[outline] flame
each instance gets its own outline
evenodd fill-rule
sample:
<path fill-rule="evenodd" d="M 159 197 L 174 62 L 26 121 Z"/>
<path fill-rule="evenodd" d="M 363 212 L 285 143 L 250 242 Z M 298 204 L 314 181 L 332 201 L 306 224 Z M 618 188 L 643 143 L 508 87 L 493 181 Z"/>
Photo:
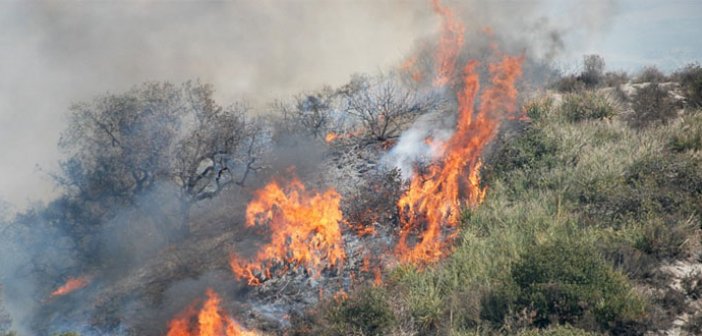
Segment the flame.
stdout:
<path fill-rule="evenodd" d="M 327 266 L 338 266 L 345 260 L 340 224 L 342 220 L 342 213 L 339 206 L 341 196 L 333 189 L 329 189 L 323 193 L 308 192 L 305 187 L 296 177 L 287 186 L 283 187 L 274 181 L 257 191 L 254 199 L 248 204 L 246 212 L 246 226 L 250 227 L 267 224 L 271 230 L 271 241 L 261 248 L 252 260 L 244 260 L 235 255 L 230 257 L 230 265 L 237 278 L 247 279 L 250 285 L 257 285 L 261 282 L 254 272 L 261 272 L 267 276 L 271 276 L 271 268 L 277 263 L 304 267 L 314 275 L 318 275 Z"/>
<path fill-rule="evenodd" d="M 325 137 L 325 141 L 326 143 L 330 143 L 333 142 L 339 138 L 339 135 L 336 133 L 331 131 L 327 133 Z"/>
<path fill-rule="evenodd" d="M 443 156 L 440 161 L 429 166 L 426 174 L 413 176 L 408 189 L 398 201 L 398 206 L 402 227 L 396 253 L 402 261 L 422 264 L 437 261 L 445 252 L 444 242 L 453 237 L 443 238 L 442 234 L 444 227 L 456 227 L 459 221 L 459 215 L 462 198 L 468 205 L 475 206 L 484 199 L 486 190 L 480 186 L 480 155 L 499 127 L 501 114 L 514 111 L 517 93 L 515 82 L 521 75 L 522 58 L 506 56 L 501 61 L 488 65 L 492 85 L 480 94 L 480 103 L 478 111 L 474 111 L 475 100 L 480 90 L 478 73 L 476 71 L 478 61 L 470 61 L 464 68 L 464 88 L 457 95 L 459 110 L 456 130 L 452 136 L 442 147 Z M 423 229 L 416 242 L 412 247 L 408 242 L 410 234 Z"/>
<path fill-rule="evenodd" d="M 68 294 L 74 291 L 85 287 L 89 284 L 91 280 L 91 276 L 82 276 L 75 278 L 70 278 L 61 286 L 51 293 L 51 297 L 62 296 Z"/>
<path fill-rule="evenodd" d="M 169 327 L 167 336 L 254 336 L 259 335 L 255 332 L 246 330 L 235 321 L 224 314 L 219 306 L 221 301 L 218 295 L 211 289 L 207 289 L 206 292 L 207 299 L 203 304 L 199 312 L 196 313 L 194 304 L 187 308 L 169 323 Z M 192 323 L 195 318 L 197 318 L 196 323 Z"/>
<path fill-rule="evenodd" d="M 421 82 L 423 78 L 423 75 L 421 71 L 417 66 L 417 57 L 418 56 L 414 55 L 407 58 L 403 63 L 400 68 L 407 73 L 408 73 L 414 82 Z"/>
<path fill-rule="evenodd" d="M 326 143 L 330 143 L 334 142 L 338 140 L 347 139 L 351 139 L 355 137 L 358 137 L 363 135 L 364 131 L 363 129 L 358 129 L 356 130 L 351 131 L 344 133 L 338 133 L 331 131 L 330 131 L 326 134 L 324 139 Z"/>
<path fill-rule="evenodd" d="M 434 85 L 438 86 L 442 86 L 451 82 L 454 76 L 456 62 L 461 47 L 464 41 L 464 26 L 462 22 L 456 18 L 451 9 L 441 4 L 440 0 L 432 0 L 432 5 L 434 12 L 441 16 L 441 33 L 437 51 L 435 56 L 436 68 L 436 73 L 434 81 Z"/>

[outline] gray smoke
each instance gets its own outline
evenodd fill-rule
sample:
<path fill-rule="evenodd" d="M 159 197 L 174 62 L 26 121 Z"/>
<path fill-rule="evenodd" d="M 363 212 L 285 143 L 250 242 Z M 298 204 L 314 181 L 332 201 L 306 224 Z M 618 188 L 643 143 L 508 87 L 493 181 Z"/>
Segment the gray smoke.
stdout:
<path fill-rule="evenodd" d="M 13 319 L 13 327 L 23 335 L 37 334 L 36 325 L 58 329 L 75 329 L 91 312 L 80 303 L 100 300 L 100 289 L 133 284 L 120 282 L 124 273 L 148 272 L 149 259 L 163 252 L 171 239 L 176 203 L 167 185 L 138 197 L 136 203 L 117 210 L 108 222 L 88 234 L 98 237 L 99 252 L 91 262 L 74 253 L 81 234 L 50 222 L 40 203 L 30 207 L 30 199 L 50 200 L 60 193 L 46 174 L 33 168 L 37 163 L 47 172 L 54 171 L 60 156 L 54 147 L 65 124 L 65 112 L 71 101 L 84 101 L 107 91 L 121 92 L 145 80 L 166 80 L 176 82 L 197 78 L 214 85 L 223 104 L 243 97 L 259 110 L 269 100 L 325 85 L 340 86 L 355 72 L 372 73 L 397 66 L 409 52 L 419 52 L 434 40 L 438 19 L 426 1 L 249 1 L 223 2 L 0 2 L 0 27 L 5 32 L 0 39 L 0 124 L 0 158 L 0 189 L 4 197 L 21 209 L 29 209 L 16 218 L 7 217 L 0 226 L 0 279 L 4 304 Z M 550 73 L 549 63 L 570 46 L 563 34 L 581 30 L 545 17 L 541 11 L 548 1 L 504 2 L 470 0 L 445 2 L 456 10 L 470 33 L 492 26 L 506 52 L 527 54 L 526 82 L 538 87 Z M 157 312 L 138 298 L 115 305 L 119 311 L 109 313 L 135 319 L 136 324 L 161 323 L 209 286 L 216 286 L 222 275 L 208 273 L 203 277 L 179 279 L 163 284 L 165 293 L 159 306 L 170 308 Z M 424 115 L 409 132 L 405 132 L 385 162 L 409 174 L 413 162 L 430 159 L 437 154 L 424 142 L 428 135 L 439 141 L 449 138 L 452 128 L 452 110 Z M 313 175 L 323 150 L 312 139 L 291 137 L 285 140 L 289 146 L 276 146 L 273 150 L 273 170 L 281 170 L 294 163 L 302 175 Z M 73 297 L 47 302 L 47 297 L 60 281 L 99 268 L 91 285 Z M 595 15 L 605 22 L 585 29 L 599 35 L 613 7 L 587 6 L 594 11 L 574 11 L 575 21 L 590 22 L 580 15 Z M 485 45 L 472 33 L 467 35 L 463 58 L 484 52 Z M 221 195 L 238 202 L 229 217 L 241 215 L 243 195 Z M 203 206 L 198 213 L 218 210 L 214 204 Z"/>

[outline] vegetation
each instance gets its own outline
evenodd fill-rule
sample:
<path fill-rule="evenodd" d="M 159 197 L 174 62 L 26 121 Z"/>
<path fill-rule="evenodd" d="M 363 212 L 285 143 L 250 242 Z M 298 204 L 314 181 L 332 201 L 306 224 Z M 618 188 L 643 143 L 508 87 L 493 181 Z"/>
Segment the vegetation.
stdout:
<path fill-rule="evenodd" d="M 568 94 L 564 96 L 562 105 L 560 107 L 560 113 L 567 119 L 572 122 L 610 118 L 618 113 L 617 108 L 612 101 L 604 94 L 594 91 L 584 91 L 586 92 Z"/>
<path fill-rule="evenodd" d="M 644 128 L 656 123 L 665 123 L 677 116 L 677 109 L 668 91 L 654 81 L 638 89 L 632 98 L 632 105 L 633 113 L 629 115 L 627 120 L 630 126 L 637 129 Z"/>
<path fill-rule="evenodd" d="M 483 167 L 483 181 L 489 188 L 487 199 L 477 208 L 464 210 L 462 230 L 453 254 L 441 263 L 424 269 L 406 266 L 395 268 L 385 286 L 389 294 L 376 298 L 385 301 L 372 306 L 391 307 L 392 317 L 385 334 L 460 335 L 512 334 L 527 335 L 583 335 L 614 334 L 637 335 L 649 330 L 665 330 L 672 327 L 672 321 L 685 310 L 686 299 L 700 295 L 700 282 L 690 277 L 682 280 L 683 292 L 668 288 L 668 280 L 656 269 L 667 261 L 684 259 L 699 251 L 702 207 L 702 164 L 700 157 L 702 120 L 698 111 L 687 107 L 682 120 L 674 120 L 669 92 L 656 83 L 640 87 L 631 99 L 632 112 L 641 118 L 633 123 L 628 114 L 619 112 L 627 108 L 595 89 L 566 93 L 561 104 L 547 97 L 524 102 L 524 109 L 530 120 L 505 127 Z M 699 314 L 692 314 L 685 331 L 699 333 Z M 656 287 L 659 294 L 644 293 L 643 286 Z M 358 322 L 338 319 L 337 323 L 351 327 Z M 362 298 L 351 293 L 351 303 Z M 602 68 L 593 62 L 593 73 Z"/>
<path fill-rule="evenodd" d="M 659 266 L 699 254 L 702 207 L 702 92 L 702 71 L 698 65 L 689 66 L 670 77 L 679 82 L 679 88 L 660 85 L 667 78 L 655 68 L 646 68 L 636 79 L 643 82 L 627 100 L 615 101 L 602 86 L 617 86 L 629 81 L 627 74 L 607 73 L 601 56 L 586 56 L 581 74 L 564 77 L 556 86 L 562 94 L 528 100 L 522 106 L 529 120 L 509 120 L 484 158 L 481 178 L 489 193 L 481 205 L 465 209 L 453 253 L 440 263 L 423 268 L 403 265 L 392 270 L 383 286 L 356 289 L 322 302 L 306 313 L 292 316 L 290 335 L 468 335 L 579 336 L 605 334 L 639 335 L 651 330 L 666 330 L 685 309 L 686 300 L 702 298 L 702 284 L 697 273 L 680 280 L 681 290 L 670 288 Z M 336 119 L 340 113 L 363 125 L 357 146 L 393 140 L 423 112 L 442 108 L 443 103 L 431 93 L 420 95 L 388 79 L 358 78 L 339 90 L 324 89 L 275 106 L 279 114 L 268 130 L 245 116 L 245 105 L 226 107 L 215 104 L 210 86 L 190 82 L 179 86 L 151 82 L 120 95 L 107 95 L 72 108 L 71 125 L 60 142 L 68 156 L 57 179 L 69 192 L 38 211 L 28 211 L 13 219 L 16 228 L 30 227 L 47 235 L 64 230 L 73 238 L 62 242 L 103 268 L 100 255 L 115 252 L 98 248 L 102 241 L 90 234 L 106 223 L 178 225 L 183 235 L 188 232 L 190 206 L 218 196 L 223 190 L 243 186 L 249 173 L 263 168 L 261 138 L 289 134 L 320 140 L 329 132 L 345 129 Z M 402 187 L 397 170 L 384 175 L 368 176 L 343 207 L 350 225 L 366 225 L 397 210 L 389 199 L 396 199 Z M 161 191 L 175 198 L 178 218 L 149 219 L 157 206 L 144 205 L 143 217 L 114 218 L 124 205 L 143 203 L 142 194 Z M 56 256 L 56 247 L 38 243 L 26 232 L 18 232 L 16 241 L 37 255 Z M 37 263 L 26 270 L 47 282 L 61 277 L 47 263 Z M 691 312 L 685 331 L 700 333 L 701 313 Z M 675 89 L 684 96 L 685 105 L 674 100 Z M 150 202 L 162 202 L 162 198 L 153 197 Z"/>

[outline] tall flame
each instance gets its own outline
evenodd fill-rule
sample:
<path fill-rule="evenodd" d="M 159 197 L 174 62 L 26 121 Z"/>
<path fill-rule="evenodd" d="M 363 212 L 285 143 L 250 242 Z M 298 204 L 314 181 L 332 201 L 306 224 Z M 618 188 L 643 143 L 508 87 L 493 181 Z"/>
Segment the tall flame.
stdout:
<path fill-rule="evenodd" d="M 448 7 L 442 5 L 440 0 L 432 0 L 432 5 L 434 12 L 441 16 L 441 33 L 437 51 L 435 55 L 436 73 L 433 85 L 442 86 L 450 83 L 454 76 L 456 62 L 462 45 L 464 41 L 464 32 L 465 28 L 463 24 Z"/>
<path fill-rule="evenodd" d="M 52 297 L 61 296 L 65 295 L 82 288 L 86 287 L 89 283 L 91 279 L 89 276 L 81 276 L 76 278 L 70 278 L 61 286 L 52 292 L 51 295 Z"/>
<path fill-rule="evenodd" d="M 480 186 L 479 172 L 481 163 L 480 156 L 484 148 L 495 135 L 501 120 L 501 114 L 513 111 L 516 103 L 517 90 L 514 83 L 521 75 L 522 58 L 505 56 L 501 61 L 488 65 L 492 85 L 480 94 L 480 105 L 476 114 L 474 110 L 475 100 L 480 89 L 479 76 L 476 71 L 477 61 L 471 61 L 464 68 L 464 88 L 457 96 L 459 106 L 457 126 L 453 136 L 442 146 L 443 156 L 440 161 L 429 166 L 426 174 L 413 176 L 408 189 L 400 199 L 398 205 L 402 227 L 396 253 L 401 260 L 421 264 L 436 261 L 445 253 L 444 241 L 452 237 L 442 238 L 442 232 L 445 227 L 456 227 L 458 223 L 461 200 L 465 199 L 468 205 L 478 205 L 485 197 L 485 189 Z M 417 231 L 422 231 L 413 245 L 408 243 L 411 234 Z"/>
<path fill-rule="evenodd" d="M 250 285 L 257 285 L 261 282 L 254 272 L 259 272 L 270 278 L 273 266 L 280 263 L 287 265 L 302 266 L 316 276 L 327 266 L 333 267 L 341 264 L 345 260 L 340 224 L 342 220 L 342 213 L 339 206 L 340 196 L 333 188 L 321 193 L 307 191 L 305 186 L 295 177 L 287 186 L 283 187 L 274 181 L 257 191 L 254 199 L 248 204 L 246 212 L 246 226 L 268 225 L 271 233 L 270 242 L 263 246 L 251 260 L 245 260 L 233 254 L 230 260 L 230 265 L 236 277 L 247 279 Z"/>
<path fill-rule="evenodd" d="M 221 301 L 218 295 L 212 289 L 207 289 L 206 292 L 207 299 L 203 304 L 199 312 L 196 313 L 194 304 L 185 310 L 170 322 L 167 336 L 254 336 L 259 335 L 255 332 L 246 330 L 242 327 L 234 320 L 226 315 L 219 307 Z M 192 321 L 196 318 L 196 321 Z"/>

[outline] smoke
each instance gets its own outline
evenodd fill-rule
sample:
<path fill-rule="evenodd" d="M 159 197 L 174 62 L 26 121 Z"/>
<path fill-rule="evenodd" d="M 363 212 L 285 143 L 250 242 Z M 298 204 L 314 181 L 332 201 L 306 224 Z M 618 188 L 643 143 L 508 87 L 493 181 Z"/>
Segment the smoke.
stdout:
<path fill-rule="evenodd" d="M 149 80 L 185 81 L 196 77 L 215 86 L 219 101 L 228 102 L 243 98 L 258 107 L 271 99 L 326 85 L 339 86 L 352 74 L 396 67 L 410 51 L 421 52 L 437 27 L 438 19 L 425 1 L 319 1 L 250 1 L 224 2 L 7 2 L 0 4 L 0 26 L 6 32 L 0 66 L 0 142 L 7 145 L 0 150 L 0 189 L 8 194 L 2 196 L 21 208 L 27 207 L 29 197 L 49 200 L 61 191 L 52 191 L 50 178 L 32 168 L 37 163 L 49 172 L 55 169 L 60 156 L 54 148 L 64 124 L 64 112 L 71 102 L 85 100 L 107 91 L 122 92 L 137 83 Z M 0 276 L 4 304 L 13 318 L 13 327 L 23 334 L 34 334 L 52 329 L 71 329 L 89 318 L 94 302 L 105 298 L 113 287 L 135 289 L 134 297 L 102 306 L 114 309 L 106 315 L 121 316 L 144 328 L 145 334 L 157 333 L 169 317 L 209 287 L 221 288 L 221 292 L 235 292 L 218 273 L 207 273 L 218 266 L 218 257 L 205 254 L 215 248 L 184 250 L 183 260 L 167 266 L 170 272 L 152 279 L 164 279 L 162 298 L 142 298 L 132 277 L 142 280 L 155 270 L 150 259 L 164 253 L 173 239 L 178 205 L 169 186 L 160 186 L 147 194 L 139 195 L 134 203 L 115 210 L 106 223 L 88 223 L 85 219 L 56 214 L 72 207 L 61 199 L 45 208 L 41 204 L 0 226 Z M 528 55 L 524 81 L 538 87 L 550 73 L 549 63 L 569 47 L 563 35 L 572 29 L 540 14 L 547 1 L 513 2 L 489 2 L 474 0 L 447 2 L 467 25 L 468 36 L 462 59 L 485 53 L 487 46 L 477 32 L 490 25 L 505 52 Z M 404 176 L 410 176 L 414 162 L 430 160 L 438 155 L 431 141 L 442 142 L 451 136 L 453 121 L 449 109 L 422 116 L 409 131 L 403 133 L 394 149 L 383 160 L 386 165 L 400 168 Z M 300 175 L 311 179 L 323 158 L 324 147 L 317 141 L 291 135 L 272 149 L 270 164 L 273 171 L 281 171 L 294 164 Z M 101 271 L 91 284 L 74 297 L 45 301 L 59 281 L 93 270 Z M 98 251 L 90 260 L 74 252 L 88 235 L 93 246 L 81 249 Z M 606 20 L 611 7 L 582 12 Z M 241 208 L 226 214 L 228 222 L 240 219 Z M 606 23 L 584 28 L 598 35 Z M 67 223 L 78 223 L 91 229 L 81 232 Z M 199 209 L 198 215 L 216 208 L 214 203 Z M 172 277 L 177 272 L 188 274 L 197 280 Z M 222 195 L 243 203 L 243 195 Z M 193 264 L 192 270 L 175 269 L 182 264 Z M 101 321 L 101 325 L 119 325 L 119 321 Z"/>

